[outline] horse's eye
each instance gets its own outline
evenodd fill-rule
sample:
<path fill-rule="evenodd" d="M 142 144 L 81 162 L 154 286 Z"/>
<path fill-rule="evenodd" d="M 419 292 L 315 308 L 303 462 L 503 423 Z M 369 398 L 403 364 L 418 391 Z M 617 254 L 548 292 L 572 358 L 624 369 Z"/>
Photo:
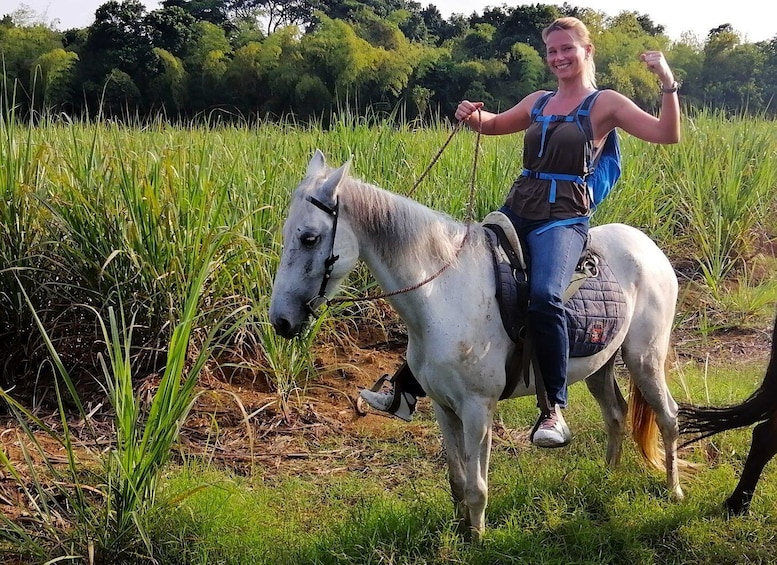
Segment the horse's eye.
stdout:
<path fill-rule="evenodd" d="M 320 236 L 312 234 L 305 234 L 301 236 L 301 241 L 302 245 L 308 248 L 314 247 L 318 242 L 320 240 Z"/>

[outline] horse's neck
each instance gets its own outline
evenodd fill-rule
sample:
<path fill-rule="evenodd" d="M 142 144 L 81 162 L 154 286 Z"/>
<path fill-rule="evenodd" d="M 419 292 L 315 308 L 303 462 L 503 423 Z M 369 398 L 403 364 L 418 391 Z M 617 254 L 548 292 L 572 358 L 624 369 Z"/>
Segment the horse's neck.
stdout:
<path fill-rule="evenodd" d="M 369 184 L 354 180 L 344 195 L 344 201 L 346 214 L 359 242 L 359 254 L 385 293 L 412 287 L 426 280 L 444 266 L 457 260 L 456 253 L 466 230 L 465 226 L 408 198 L 402 197 Z M 425 306 L 420 303 L 427 292 L 414 293 L 399 294 L 391 301 L 398 310 L 414 311 Z M 410 314 L 399 311 L 404 319 Z"/>

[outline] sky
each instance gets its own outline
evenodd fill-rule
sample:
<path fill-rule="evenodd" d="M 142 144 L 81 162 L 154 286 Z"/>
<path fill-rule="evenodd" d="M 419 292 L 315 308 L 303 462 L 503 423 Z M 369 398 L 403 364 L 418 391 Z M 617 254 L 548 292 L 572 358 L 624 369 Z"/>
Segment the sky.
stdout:
<path fill-rule="evenodd" d="M 647 14 L 655 24 L 664 26 L 668 37 L 679 40 L 683 32 L 690 32 L 703 41 L 710 30 L 724 24 L 731 24 L 734 30 L 740 34 L 745 42 L 755 42 L 773 39 L 777 33 L 777 2 L 766 0 L 711 1 L 707 0 L 654 0 L 650 2 L 639 0 L 566 0 L 571 5 L 590 8 L 614 16 L 625 10 Z M 77 27 L 86 27 L 93 21 L 95 9 L 106 0 L 0 0 L 0 16 L 15 11 L 23 4 L 30 8 L 46 23 L 55 23 L 55 27 L 62 30 Z M 417 0 L 423 7 L 433 3 L 446 18 L 455 13 L 469 15 L 473 12 L 481 13 L 486 6 L 505 6 L 503 0 Z M 149 10 L 159 7 L 158 0 L 142 0 Z M 535 5 L 538 0 L 520 0 L 507 5 Z M 564 0 L 549 0 L 539 3 L 562 5 Z"/>

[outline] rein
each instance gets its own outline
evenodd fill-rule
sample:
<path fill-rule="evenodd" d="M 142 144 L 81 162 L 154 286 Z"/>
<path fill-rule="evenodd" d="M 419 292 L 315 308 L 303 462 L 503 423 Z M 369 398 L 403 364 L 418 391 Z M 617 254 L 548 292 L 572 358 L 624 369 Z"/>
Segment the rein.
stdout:
<path fill-rule="evenodd" d="M 307 200 L 333 218 L 332 241 L 329 255 L 325 262 L 325 271 L 318 294 L 306 303 L 307 311 L 316 318 L 324 305 L 328 305 L 349 302 L 355 303 L 386 298 L 415 290 L 427 284 L 439 276 L 450 267 L 460 254 L 470 235 L 474 203 L 476 174 L 481 133 L 478 127 L 474 153 L 466 218 L 466 232 L 453 258 L 445 264 L 436 272 L 420 282 L 389 292 L 379 294 L 353 298 L 337 297 L 327 300 L 326 291 L 333 269 L 335 262 L 339 259 L 339 255 L 334 255 L 335 238 L 339 216 L 339 199 L 331 208 L 312 196 L 308 196 Z M 438 161 L 444 150 L 463 125 L 463 121 L 459 121 L 430 163 L 417 180 L 406 196 L 410 197 L 434 165 Z"/>

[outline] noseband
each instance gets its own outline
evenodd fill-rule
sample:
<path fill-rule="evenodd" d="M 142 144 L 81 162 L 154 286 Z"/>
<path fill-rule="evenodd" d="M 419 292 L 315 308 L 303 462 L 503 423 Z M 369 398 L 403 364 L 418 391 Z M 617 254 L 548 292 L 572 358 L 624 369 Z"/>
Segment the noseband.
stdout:
<path fill-rule="evenodd" d="M 335 240 L 339 216 L 339 199 L 335 200 L 334 207 L 330 207 L 314 197 L 309 195 L 305 199 L 333 218 L 333 224 L 330 251 L 329 255 L 324 263 L 325 269 L 324 273 L 318 294 L 306 303 L 306 307 L 310 315 L 314 317 L 318 317 L 320 310 L 328 301 L 326 297 L 326 290 L 332 274 L 334 265 L 339 258 L 339 255 L 334 255 L 334 250 Z"/>

